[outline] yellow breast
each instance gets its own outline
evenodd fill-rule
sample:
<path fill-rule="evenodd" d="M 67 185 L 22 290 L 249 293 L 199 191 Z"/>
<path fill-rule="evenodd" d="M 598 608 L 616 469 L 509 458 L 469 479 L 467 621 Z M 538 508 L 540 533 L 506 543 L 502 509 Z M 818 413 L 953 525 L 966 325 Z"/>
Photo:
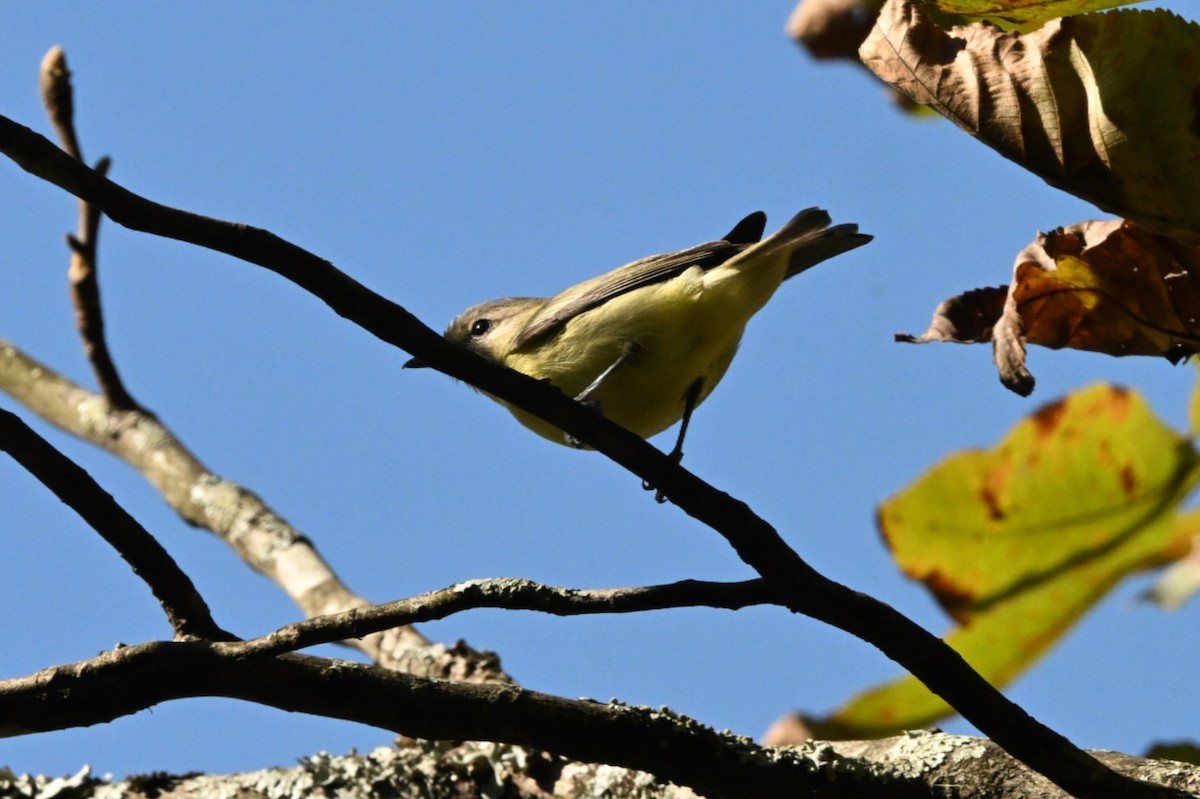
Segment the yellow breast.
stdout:
<path fill-rule="evenodd" d="M 557 336 L 507 356 L 507 366 L 552 383 L 570 396 L 576 397 L 631 346 L 635 348 L 628 360 L 612 373 L 592 396 L 605 416 L 641 437 L 649 437 L 673 425 L 684 413 L 685 395 L 698 378 L 703 379 L 700 402 L 710 393 L 728 369 L 748 320 L 771 295 L 774 286 L 754 297 L 737 296 L 737 281 L 720 281 L 721 276 L 692 269 L 676 278 L 621 295 L 572 319 Z M 563 433 L 554 426 L 509 405 L 509 410 L 526 426 L 549 439 L 564 443 Z"/>

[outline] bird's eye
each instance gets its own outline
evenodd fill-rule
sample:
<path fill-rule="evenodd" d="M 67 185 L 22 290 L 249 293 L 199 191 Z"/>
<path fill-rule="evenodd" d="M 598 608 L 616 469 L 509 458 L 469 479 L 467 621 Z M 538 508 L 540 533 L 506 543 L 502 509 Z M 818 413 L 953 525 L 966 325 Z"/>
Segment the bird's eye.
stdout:
<path fill-rule="evenodd" d="M 476 337 L 484 335 L 492 327 L 492 320 L 484 318 L 474 321 L 470 328 L 470 334 Z"/>

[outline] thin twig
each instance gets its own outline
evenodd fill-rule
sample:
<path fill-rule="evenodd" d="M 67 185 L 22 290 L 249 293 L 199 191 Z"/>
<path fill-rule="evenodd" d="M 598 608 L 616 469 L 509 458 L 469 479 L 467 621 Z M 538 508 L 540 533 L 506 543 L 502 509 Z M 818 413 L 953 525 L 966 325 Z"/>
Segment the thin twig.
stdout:
<path fill-rule="evenodd" d="M 75 235 L 67 235 L 67 241 L 71 254 L 68 277 L 78 330 L 87 360 L 91 365 L 99 386 L 112 407 L 119 410 L 133 410 L 141 408 L 129 393 L 120 377 L 107 344 L 97 274 L 97 241 L 101 215 L 99 209 L 80 198 L 78 229 Z M 39 73 L 39 84 L 44 105 L 64 151 L 79 162 L 84 162 L 73 120 L 73 89 L 63 49 L 56 45 L 44 56 Z M 106 176 L 112 161 L 106 155 L 93 167 L 99 175 Z"/>
<path fill-rule="evenodd" d="M 237 644 L 237 651 L 243 656 L 265 657 L 370 634 L 404 624 L 414 624 L 438 620 L 463 611 L 484 608 L 537 611 L 562 616 L 639 612 L 686 607 L 703 607 L 733 609 L 774 602 L 769 588 L 762 579 L 728 583 L 687 580 L 665 585 L 609 589 L 576 589 L 550 586 L 524 579 L 482 579 L 468 581 L 414 597 L 290 624 L 262 637 Z"/>
<path fill-rule="evenodd" d="M 191 581 L 161 545 L 81 468 L 43 439 L 14 414 L 0 408 L 0 447 L 96 530 L 132 568 L 133 572 L 147 584 L 164 609 L 177 639 L 229 640 L 233 637 L 218 627 L 204 601 Z"/>
<path fill-rule="evenodd" d="M 63 150 L 74 159 L 82 162 L 82 153 L 76 137 L 73 122 L 74 105 L 73 90 L 63 48 L 54 45 L 44 56 L 39 69 L 39 87 L 42 99 L 52 125 L 59 137 Z"/>
<path fill-rule="evenodd" d="M 325 301 L 338 314 L 444 372 L 542 418 L 604 454 L 660 490 L 683 510 L 723 535 L 741 558 L 768 581 L 782 605 L 833 625 L 873 645 L 901 665 L 1008 752 L 1080 799 L 1127 799 L 1181 795 L 1174 791 L 1140 782 L 1114 772 L 1003 696 L 944 642 L 886 604 L 822 576 L 787 545 L 775 529 L 743 503 L 714 488 L 641 439 L 546 384 L 483 359 L 448 342 L 400 306 L 372 292 L 324 260 L 264 230 L 200 216 L 149 201 L 75 163 L 37 133 L 0 116 L 0 150 L 27 171 L 99 206 L 109 218 L 128 227 L 223 252 L 274 271 Z"/>

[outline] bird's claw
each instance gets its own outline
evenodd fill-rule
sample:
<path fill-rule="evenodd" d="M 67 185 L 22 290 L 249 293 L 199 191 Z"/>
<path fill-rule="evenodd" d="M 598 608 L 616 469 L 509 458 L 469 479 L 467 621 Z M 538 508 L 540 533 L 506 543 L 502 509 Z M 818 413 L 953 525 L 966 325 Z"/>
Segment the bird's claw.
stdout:
<path fill-rule="evenodd" d="M 657 503 L 662 504 L 666 502 L 667 498 L 662 490 L 658 489 L 648 481 L 643 480 L 642 485 L 643 490 L 656 492 L 654 498 Z M 683 453 L 681 449 L 677 447 L 666 456 L 674 463 L 678 464 L 682 462 Z"/>

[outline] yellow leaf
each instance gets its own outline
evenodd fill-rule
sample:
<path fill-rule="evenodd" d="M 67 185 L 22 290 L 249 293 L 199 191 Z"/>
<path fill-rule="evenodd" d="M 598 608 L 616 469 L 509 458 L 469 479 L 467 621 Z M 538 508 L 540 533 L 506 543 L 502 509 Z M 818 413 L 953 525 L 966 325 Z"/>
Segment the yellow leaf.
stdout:
<path fill-rule="evenodd" d="M 1188 551 L 1193 525 L 1180 523 L 1179 505 L 1200 479 L 1200 460 L 1187 439 L 1160 423 L 1136 392 L 1099 384 L 1042 409 L 1020 423 L 993 449 L 965 451 L 947 458 L 878 510 L 879 526 L 901 569 L 927 586 L 959 624 L 945 639 L 992 684 L 1004 685 L 1031 664 L 1123 577 L 1182 557 Z M 914 679 L 905 678 L 863 694 L 815 726 L 816 735 L 874 736 L 925 726 L 953 711 Z"/>

